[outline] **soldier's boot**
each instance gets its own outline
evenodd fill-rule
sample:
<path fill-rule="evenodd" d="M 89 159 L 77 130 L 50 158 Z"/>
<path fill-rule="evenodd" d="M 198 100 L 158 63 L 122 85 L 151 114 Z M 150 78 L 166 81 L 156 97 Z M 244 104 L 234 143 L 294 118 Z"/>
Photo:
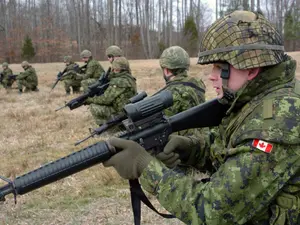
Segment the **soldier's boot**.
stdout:
<path fill-rule="evenodd" d="M 70 91 L 66 91 L 66 95 L 70 95 Z"/>
<path fill-rule="evenodd" d="M 21 95 L 23 91 L 21 90 L 23 89 L 19 89 L 18 94 Z"/>
<path fill-rule="evenodd" d="M 36 87 L 32 89 L 34 90 L 32 91 L 38 92 L 39 92 L 39 91 L 38 87 Z"/>

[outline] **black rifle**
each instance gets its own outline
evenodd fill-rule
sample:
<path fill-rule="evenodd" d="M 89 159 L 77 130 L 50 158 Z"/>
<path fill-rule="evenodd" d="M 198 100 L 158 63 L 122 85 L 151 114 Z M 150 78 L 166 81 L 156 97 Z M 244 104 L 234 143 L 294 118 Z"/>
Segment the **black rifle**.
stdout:
<path fill-rule="evenodd" d="M 8 80 L 11 80 L 15 81 L 18 75 L 8 75 Z M 3 83 L 4 74 L 2 73 L 0 73 L 0 83 Z"/>
<path fill-rule="evenodd" d="M 50 91 L 50 92 L 55 88 L 58 83 L 63 77 L 64 75 L 67 71 L 67 66 L 63 71 L 58 73 L 57 76 L 57 78 L 52 86 L 51 90 Z M 80 67 L 76 64 L 75 68 L 74 66 L 74 71 L 78 73 L 82 73 L 83 71 L 87 66 L 87 64 L 84 65 Z"/>
<path fill-rule="evenodd" d="M 211 100 L 168 118 L 164 115 L 163 110 L 169 107 L 173 104 L 172 94 L 168 89 L 158 94 L 136 103 L 124 106 L 124 112 L 128 118 L 122 122 L 127 130 L 118 137 L 125 139 L 134 141 L 138 143 L 148 150 L 160 152 L 166 144 L 171 133 L 193 128 L 208 127 L 219 125 L 228 107 L 223 105 L 216 99 Z M 100 141 L 81 150 L 49 163 L 18 177 L 13 181 L 0 177 L 9 183 L 0 188 L 0 200 L 5 201 L 5 196 L 11 193 L 14 194 L 16 202 L 16 195 L 22 195 L 29 192 L 78 172 L 105 161 L 118 152 L 118 149 L 113 148 L 107 141 Z"/>
<path fill-rule="evenodd" d="M 168 118 L 164 115 L 163 110 L 171 106 L 173 102 L 171 91 L 165 90 L 159 94 L 145 99 L 133 104 L 131 103 L 124 106 L 124 112 L 127 118 L 123 123 L 127 131 L 118 136 L 122 138 L 135 141 L 143 146 L 146 150 L 155 149 L 160 152 L 166 143 L 170 134 L 176 132 L 188 129 L 217 126 L 221 121 L 226 112 L 227 107 L 223 105 L 216 99 L 211 100 L 182 112 Z M 0 188 L 0 199 L 3 200 L 6 195 L 12 193 L 21 195 L 63 178 L 107 160 L 118 151 L 110 147 L 106 141 L 100 141 L 81 150 L 59 159 L 21 176 L 3 187 Z"/>
<path fill-rule="evenodd" d="M 127 117 L 126 113 L 123 112 L 119 114 L 111 117 L 111 118 L 99 127 L 95 129 L 90 129 L 90 133 L 91 133 L 89 136 L 75 143 L 75 147 L 76 146 L 89 139 L 97 135 L 99 135 L 106 131 L 110 128 L 115 126 L 119 124 L 124 120 L 128 118 Z M 144 99 L 147 95 L 145 91 L 144 91 L 134 96 L 131 98 L 130 98 L 128 103 L 135 103 Z"/>
<path fill-rule="evenodd" d="M 64 72 L 59 72 L 57 75 L 57 77 L 53 85 L 52 86 L 51 90 L 50 91 L 50 92 L 55 88 L 58 83 L 62 78 L 65 73 L 67 72 L 67 68 L 66 68 L 62 71 Z"/>
<path fill-rule="evenodd" d="M 109 84 L 108 76 L 111 70 L 111 68 L 109 68 L 106 72 L 102 74 L 98 81 L 93 84 L 89 86 L 87 92 L 80 96 L 76 98 L 69 101 L 70 102 L 65 103 L 65 105 L 58 108 L 54 111 L 58 111 L 66 107 L 69 107 L 71 111 L 72 110 L 75 109 L 85 104 L 86 99 L 90 97 L 99 96 L 103 94 L 107 88 L 108 88 Z"/>

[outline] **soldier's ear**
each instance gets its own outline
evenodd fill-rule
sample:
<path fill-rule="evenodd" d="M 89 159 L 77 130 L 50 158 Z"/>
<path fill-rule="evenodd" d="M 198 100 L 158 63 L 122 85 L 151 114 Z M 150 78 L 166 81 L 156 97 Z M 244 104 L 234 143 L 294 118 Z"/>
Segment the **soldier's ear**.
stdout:
<path fill-rule="evenodd" d="M 250 69 L 249 70 L 248 75 L 248 79 L 249 81 L 252 80 L 260 73 L 261 69 L 262 68 L 252 68 Z"/>

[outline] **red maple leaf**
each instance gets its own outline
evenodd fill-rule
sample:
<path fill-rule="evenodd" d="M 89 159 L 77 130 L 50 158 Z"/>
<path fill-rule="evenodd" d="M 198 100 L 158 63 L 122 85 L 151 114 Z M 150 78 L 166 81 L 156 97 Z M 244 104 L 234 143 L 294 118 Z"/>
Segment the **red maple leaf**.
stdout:
<path fill-rule="evenodd" d="M 261 148 L 265 148 L 266 147 L 264 143 L 259 143 L 259 147 Z"/>

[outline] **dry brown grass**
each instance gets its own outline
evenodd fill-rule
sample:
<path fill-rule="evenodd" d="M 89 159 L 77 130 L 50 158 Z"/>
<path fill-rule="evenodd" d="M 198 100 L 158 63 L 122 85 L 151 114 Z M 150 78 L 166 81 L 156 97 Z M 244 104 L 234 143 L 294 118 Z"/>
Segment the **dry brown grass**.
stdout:
<path fill-rule="evenodd" d="M 30 93 L 19 96 L 16 89 L 8 95 L 2 87 L 0 91 L 0 101 L 1 107 L 0 116 L 1 120 L 0 127 L 0 174 L 12 179 L 17 176 L 36 168 L 42 165 L 107 137 L 106 135 L 91 140 L 74 148 L 74 143 L 88 135 L 88 127 L 96 127 L 86 106 L 71 111 L 67 108 L 58 112 L 53 110 L 76 96 L 65 96 L 63 85 L 59 83 L 53 92 L 49 93 L 52 84 L 58 71 L 63 69 L 64 65 L 60 63 L 49 63 L 47 64 L 34 64 L 39 76 L 40 93 Z M 11 195 L 0 207 L 0 225 L 5 224 L 133 224 L 127 183 L 119 178 L 114 170 L 105 168 L 99 165 L 17 198 L 19 203 L 15 206 Z M 157 60 L 134 60 L 130 62 L 133 73 L 137 80 L 139 90 L 145 90 L 149 95 L 165 85 L 162 76 Z M 214 91 L 206 80 L 210 70 L 210 66 L 196 66 L 196 59 L 192 59 L 192 64 L 190 72 L 192 76 L 202 78 L 207 85 L 207 98 L 209 99 L 215 96 Z M 163 219 L 143 206 L 143 224 L 183 224 L 176 220 L 169 220 Z M 15 73 L 22 71 L 20 65 L 10 65 Z M 300 59 L 299 53 L 291 53 L 295 58 Z M 101 62 L 106 69 L 110 65 L 106 62 Z M 163 210 L 158 203 L 153 199 L 155 206 Z M 0 185 L 5 184 L 1 180 Z"/>

